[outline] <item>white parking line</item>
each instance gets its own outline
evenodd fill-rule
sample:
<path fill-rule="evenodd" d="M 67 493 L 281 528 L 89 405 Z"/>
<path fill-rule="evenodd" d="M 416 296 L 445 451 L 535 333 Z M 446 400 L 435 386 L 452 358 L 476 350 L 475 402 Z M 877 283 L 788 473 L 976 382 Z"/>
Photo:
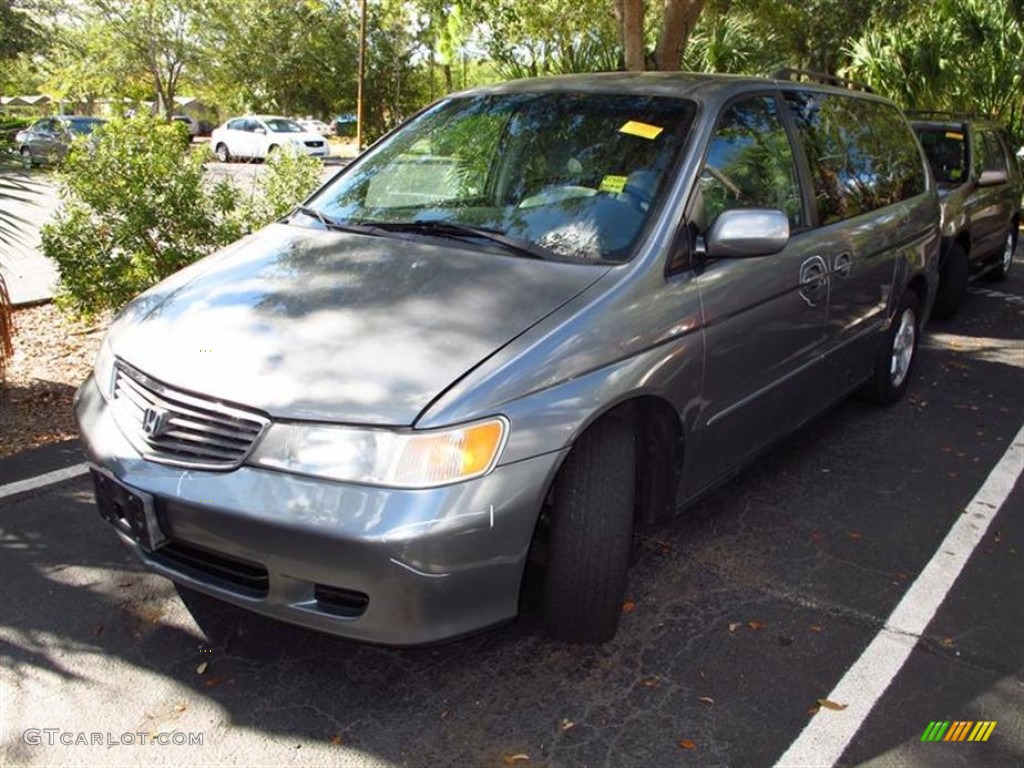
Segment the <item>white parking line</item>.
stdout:
<path fill-rule="evenodd" d="M 84 475 L 88 472 L 88 466 L 85 462 L 73 466 L 43 474 L 38 476 L 0 486 L 0 499 L 20 493 L 33 490 L 55 484 Z"/>
<path fill-rule="evenodd" d="M 839 759 L 877 702 L 904 664 L 974 550 L 982 540 L 990 524 L 1011 492 L 1024 467 L 1024 427 L 1022 427 L 1007 450 L 963 513 L 956 521 L 932 558 L 894 610 L 883 628 L 827 697 L 831 701 L 846 706 L 841 710 L 821 709 L 777 762 L 775 768 L 785 768 L 833 766 Z"/>

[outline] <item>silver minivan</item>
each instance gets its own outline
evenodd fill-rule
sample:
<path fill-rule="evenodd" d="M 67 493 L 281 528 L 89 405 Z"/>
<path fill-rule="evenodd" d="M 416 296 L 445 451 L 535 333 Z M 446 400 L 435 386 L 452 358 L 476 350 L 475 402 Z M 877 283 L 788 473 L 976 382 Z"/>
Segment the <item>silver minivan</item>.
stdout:
<path fill-rule="evenodd" d="M 620 73 L 510 82 L 446 97 L 376 144 L 286 218 L 181 271 L 140 296 L 116 317 L 75 406 L 101 513 L 148 568 L 192 589 L 276 618 L 359 640 L 404 645 L 437 642 L 514 619 L 528 561 L 543 562 L 542 611 L 547 632 L 565 640 L 600 642 L 613 636 L 621 613 L 634 527 L 674 514 L 786 435 L 855 391 L 879 403 L 894 403 L 908 387 L 920 331 L 934 300 L 937 281 L 938 207 L 934 183 L 910 126 L 894 104 L 867 93 L 812 83 L 741 77 Z"/>

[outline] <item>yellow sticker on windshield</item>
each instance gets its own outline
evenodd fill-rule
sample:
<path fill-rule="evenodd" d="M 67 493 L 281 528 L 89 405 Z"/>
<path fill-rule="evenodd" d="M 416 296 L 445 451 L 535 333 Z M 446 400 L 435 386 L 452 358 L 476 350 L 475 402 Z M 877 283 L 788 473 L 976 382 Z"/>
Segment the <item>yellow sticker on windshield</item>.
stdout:
<path fill-rule="evenodd" d="M 627 177 L 614 175 L 606 175 L 602 180 L 599 186 L 599 191 L 611 193 L 622 193 L 627 182 Z"/>
<path fill-rule="evenodd" d="M 963 134 L 956 132 L 946 132 L 945 137 L 951 139 L 959 140 L 963 140 Z"/>
<path fill-rule="evenodd" d="M 657 138 L 663 130 L 663 127 L 656 126 L 641 122 L 630 120 L 623 125 L 619 130 L 620 132 L 650 140 Z"/>

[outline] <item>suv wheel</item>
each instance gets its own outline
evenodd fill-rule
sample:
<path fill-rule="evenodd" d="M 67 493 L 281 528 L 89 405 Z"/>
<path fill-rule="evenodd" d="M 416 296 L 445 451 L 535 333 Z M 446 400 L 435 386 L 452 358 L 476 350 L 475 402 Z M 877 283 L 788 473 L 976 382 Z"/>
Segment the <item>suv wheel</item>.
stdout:
<path fill-rule="evenodd" d="M 954 244 L 947 253 L 933 310 L 933 316 L 940 318 L 951 318 L 966 298 L 970 267 L 967 255 L 962 246 Z"/>
<path fill-rule="evenodd" d="M 604 642 L 614 635 L 622 609 L 632 545 L 636 464 L 635 432 L 631 419 L 613 414 L 602 419 L 581 436 L 560 470 L 555 482 L 547 567 L 543 592 L 543 616 L 546 632 L 553 637 L 570 642 Z"/>
<path fill-rule="evenodd" d="M 908 289 L 905 293 L 895 314 L 885 342 L 876 359 L 873 375 L 866 385 L 862 393 L 867 400 L 884 405 L 895 403 L 901 398 L 908 387 L 917 350 L 920 325 L 919 300 L 915 293 Z"/>
<path fill-rule="evenodd" d="M 999 264 L 987 274 L 990 280 L 997 282 L 1005 281 L 1011 270 L 1018 236 L 1018 227 L 1016 223 L 1011 223 L 1004 245 Z"/>

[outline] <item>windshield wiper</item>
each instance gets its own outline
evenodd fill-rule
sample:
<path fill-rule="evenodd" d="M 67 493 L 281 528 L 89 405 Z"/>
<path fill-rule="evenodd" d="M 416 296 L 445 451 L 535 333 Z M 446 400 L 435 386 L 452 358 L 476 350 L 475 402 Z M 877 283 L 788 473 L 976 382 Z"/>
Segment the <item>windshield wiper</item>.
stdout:
<path fill-rule="evenodd" d="M 445 221 L 428 220 L 422 221 L 388 222 L 382 221 L 364 222 L 378 229 L 393 232 L 410 232 L 436 236 L 462 239 L 475 238 L 486 240 L 522 255 L 545 260 L 564 260 L 561 256 L 550 250 L 523 239 L 512 237 L 498 230 Z"/>
<path fill-rule="evenodd" d="M 364 224 L 343 222 L 333 219 L 317 209 L 304 205 L 297 205 L 288 216 L 289 222 L 295 214 L 301 214 L 314 219 L 329 230 L 364 234 L 380 234 L 379 230 L 374 227 L 363 225 Z"/>

